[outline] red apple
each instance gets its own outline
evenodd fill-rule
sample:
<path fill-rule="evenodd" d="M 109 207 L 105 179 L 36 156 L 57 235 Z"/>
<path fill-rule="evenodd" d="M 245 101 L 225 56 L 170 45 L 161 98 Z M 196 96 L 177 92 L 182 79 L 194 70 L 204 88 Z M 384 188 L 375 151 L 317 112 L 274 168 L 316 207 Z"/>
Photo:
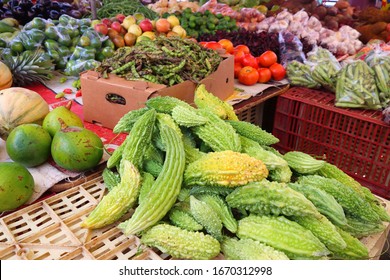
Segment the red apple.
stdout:
<path fill-rule="evenodd" d="M 103 18 L 101 21 L 101 23 L 103 23 L 108 27 L 110 27 L 112 23 L 112 21 L 108 18 Z"/>
<path fill-rule="evenodd" d="M 111 27 L 111 28 L 119 33 L 121 32 L 122 27 L 120 22 L 118 21 L 114 21 L 116 22 L 112 22 Z"/>
<path fill-rule="evenodd" d="M 122 14 L 117 14 L 116 17 L 119 21 L 121 24 L 126 16 Z"/>
<path fill-rule="evenodd" d="M 108 33 L 108 26 L 106 24 L 102 23 L 99 23 L 94 26 L 94 30 L 104 35 L 107 35 Z"/>
<path fill-rule="evenodd" d="M 139 24 L 138 24 L 143 32 L 152 31 L 153 31 L 153 26 L 152 22 L 148 19 L 145 19 L 141 20 Z"/>

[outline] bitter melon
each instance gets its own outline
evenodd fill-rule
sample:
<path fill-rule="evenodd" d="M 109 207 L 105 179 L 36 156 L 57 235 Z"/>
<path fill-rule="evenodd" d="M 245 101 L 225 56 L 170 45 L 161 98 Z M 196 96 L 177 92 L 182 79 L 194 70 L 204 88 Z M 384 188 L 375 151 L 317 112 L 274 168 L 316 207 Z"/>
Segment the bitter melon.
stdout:
<path fill-rule="evenodd" d="M 194 133 L 214 151 L 220 151 L 229 150 L 239 152 L 241 151 L 241 144 L 239 136 L 230 124 L 226 122 L 221 119 L 215 114 L 204 109 L 198 109 L 198 114 L 208 119 L 208 122 L 203 125 L 191 127 L 192 132 Z"/>
<path fill-rule="evenodd" d="M 226 102 L 220 99 L 208 91 L 207 92 L 206 88 L 204 84 L 200 84 L 196 89 L 194 95 L 194 102 L 196 106 L 200 109 L 205 109 L 210 111 L 219 116 L 221 119 L 238 120 L 238 118 L 234 111 L 233 106 Z"/>
<path fill-rule="evenodd" d="M 239 221 L 237 235 L 241 239 L 253 239 L 284 252 L 290 259 L 320 259 L 329 255 L 330 251 L 326 247 L 310 230 L 306 229 L 297 223 L 288 219 L 283 216 L 259 216 L 251 215 L 244 218 Z"/>
<path fill-rule="evenodd" d="M 166 154 L 163 168 L 160 174 L 156 179 L 149 193 L 148 198 L 138 205 L 130 219 L 120 224 L 118 227 L 123 230 L 125 235 L 136 234 L 145 229 L 154 225 L 163 218 L 174 204 L 180 191 L 183 178 L 183 174 L 185 166 L 185 154 L 183 144 L 180 135 L 173 129 L 168 126 L 163 125 L 160 130 L 162 138 L 166 147 Z"/>
<path fill-rule="evenodd" d="M 367 201 L 360 196 L 357 192 L 334 179 L 327 178 L 317 175 L 306 175 L 298 178 L 298 183 L 305 185 L 310 185 L 321 189 L 331 194 L 342 207 L 345 213 L 359 218 L 369 222 L 376 222 L 380 221 L 380 218 Z"/>
<path fill-rule="evenodd" d="M 190 198 L 190 213 L 198 223 L 202 225 L 207 232 L 208 233 L 219 241 L 222 240 L 222 231 L 223 225 L 221 220 L 218 214 L 214 209 L 204 202 L 199 200 L 191 195 Z"/>
<path fill-rule="evenodd" d="M 142 203 L 147 197 L 149 195 L 150 191 L 151 188 L 155 180 L 154 176 L 152 174 L 145 172 L 143 172 L 141 178 L 142 178 L 141 185 L 138 198 L 138 204 Z"/>
<path fill-rule="evenodd" d="M 102 173 L 102 177 L 105 185 L 108 190 L 110 191 L 116 186 L 120 183 L 120 176 L 118 172 L 115 172 L 107 168 L 105 168 Z"/>
<path fill-rule="evenodd" d="M 118 220 L 133 206 L 137 199 L 141 183 L 141 177 L 136 167 L 129 161 L 123 160 L 122 164 L 123 172 L 120 183 L 107 194 L 102 199 L 86 219 L 82 222 L 81 226 L 90 229 L 95 229 L 104 227 L 104 226 L 112 224 Z"/>
<path fill-rule="evenodd" d="M 325 216 L 321 215 L 320 217 L 306 216 L 293 216 L 291 219 L 312 232 L 330 251 L 342 251 L 347 246 L 344 240 L 338 232 L 336 228 Z"/>
<path fill-rule="evenodd" d="M 339 251 L 333 250 L 332 253 L 332 259 L 350 260 L 367 259 L 369 258 L 369 253 L 367 247 L 358 239 L 354 237 L 345 231 L 337 227 L 336 228 L 337 230 L 347 245 L 344 249 Z"/>
<path fill-rule="evenodd" d="M 113 129 L 114 134 L 115 133 L 129 133 L 137 120 L 145 113 L 150 109 L 145 107 L 144 107 L 139 109 L 130 111 L 120 118 L 118 122 Z"/>
<path fill-rule="evenodd" d="M 283 157 L 287 162 L 290 168 L 296 172 L 302 174 L 313 174 L 317 171 L 323 167 L 326 162 L 322 160 L 318 160 L 306 153 L 298 151 L 291 151 L 286 153 Z"/>
<path fill-rule="evenodd" d="M 257 241 L 250 239 L 240 239 L 225 237 L 221 243 L 221 250 L 225 258 L 229 260 L 289 260 L 286 254 L 271 247 Z"/>
<path fill-rule="evenodd" d="M 122 158 L 131 161 L 137 168 L 141 168 L 143 159 L 144 158 L 145 150 L 150 143 L 156 118 L 156 110 L 148 110 L 135 122 L 132 131 L 132 133 L 128 135 L 123 143 L 116 149 L 107 162 L 107 167 L 111 169 L 119 164 Z"/>
<path fill-rule="evenodd" d="M 237 221 L 234 217 L 230 208 L 227 204 L 224 199 L 217 195 L 208 194 L 198 195 L 197 197 L 199 200 L 204 202 L 212 208 L 218 215 L 226 229 L 230 231 L 231 233 L 235 233 L 237 230 Z"/>
<path fill-rule="evenodd" d="M 185 171 L 184 180 L 185 185 L 190 186 L 196 185 L 213 186 L 219 186 L 234 187 L 246 184 L 253 181 L 260 181 L 268 176 L 268 171 L 264 163 L 260 160 L 251 157 L 245 154 L 227 150 L 228 151 L 214 152 L 210 152 L 199 159 L 189 164 L 188 165 Z"/>
<path fill-rule="evenodd" d="M 159 224 L 152 227 L 143 234 L 141 238 L 141 242 L 146 245 L 158 248 L 162 252 L 179 259 L 203 260 L 214 259 L 220 252 L 220 244 L 216 239 L 209 235 L 202 232 L 193 232 L 178 228 L 178 227 L 166 224 Z"/>
<path fill-rule="evenodd" d="M 335 165 L 328 163 L 326 163 L 323 168 L 321 168 L 318 172 L 319 175 L 329 178 L 332 178 L 337 180 L 345 185 L 354 189 L 357 193 L 368 201 L 373 209 L 379 216 L 381 220 L 386 222 L 390 222 L 390 216 L 383 205 L 381 203 L 379 199 L 367 188 L 362 186 L 362 185 L 349 175 Z"/>
<path fill-rule="evenodd" d="M 369 222 L 358 219 L 354 217 L 347 216 L 347 224 L 339 227 L 353 236 L 357 238 L 360 238 L 375 234 L 382 232 L 386 229 L 386 226 L 381 222 Z"/>
<path fill-rule="evenodd" d="M 172 224 L 180 228 L 190 231 L 199 231 L 203 229 L 203 226 L 197 222 L 189 212 L 185 211 L 177 207 L 173 207 L 169 212 L 168 215 L 170 220 Z"/>
<path fill-rule="evenodd" d="M 306 198 L 303 194 L 292 189 L 283 183 L 271 182 L 265 179 L 259 182 L 253 182 L 241 187 L 236 188 L 233 192 L 226 197 L 226 201 L 231 208 L 244 209 L 254 214 L 269 215 L 269 214 L 290 216 L 294 215 L 299 216 L 306 216 L 308 215 L 316 217 L 322 216 L 312 202 Z"/>
<path fill-rule="evenodd" d="M 194 108 L 190 109 L 186 107 L 180 106 L 176 106 L 172 111 L 172 117 L 178 125 L 186 127 L 191 127 L 205 124 L 208 120 L 208 119 L 197 114 L 197 112 Z"/>
<path fill-rule="evenodd" d="M 173 109 L 177 106 L 183 106 L 192 109 L 193 107 L 186 102 L 174 97 L 168 96 L 157 96 L 147 100 L 146 105 L 148 108 L 152 108 L 156 110 L 157 112 L 162 113 L 171 114 Z"/>
<path fill-rule="evenodd" d="M 319 212 L 325 216 L 336 225 L 341 226 L 347 224 L 347 220 L 344 211 L 342 207 L 336 200 L 332 195 L 323 190 L 319 188 L 314 187 L 310 185 L 306 185 L 295 183 L 289 183 L 288 186 L 296 191 L 300 192 L 315 205 Z"/>
<path fill-rule="evenodd" d="M 265 164 L 268 170 L 273 170 L 277 168 L 278 167 L 286 166 L 288 165 L 287 161 L 271 152 L 265 149 L 259 144 L 255 141 L 246 137 L 242 136 L 240 138 L 241 140 L 242 152 L 247 154 L 252 157 L 256 158 L 263 161 Z"/>
<path fill-rule="evenodd" d="M 258 126 L 249 122 L 243 121 L 239 121 L 227 120 L 229 121 L 225 121 L 230 124 L 235 130 L 239 135 L 246 137 L 253 140 L 257 142 L 261 145 L 271 145 L 275 144 L 279 142 L 279 139 L 270 133 Z"/>

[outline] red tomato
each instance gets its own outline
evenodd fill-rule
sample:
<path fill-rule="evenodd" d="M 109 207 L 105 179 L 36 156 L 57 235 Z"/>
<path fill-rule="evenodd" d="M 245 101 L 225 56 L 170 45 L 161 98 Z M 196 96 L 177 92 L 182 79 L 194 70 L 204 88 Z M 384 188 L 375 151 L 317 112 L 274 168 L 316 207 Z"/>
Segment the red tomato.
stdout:
<path fill-rule="evenodd" d="M 234 51 L 237 51 L 242 50 L 245 54 L 249 54 L 250 52 L 250 50 L 248 46 L 241 44 L 239 45 L 238 45 L 234 47 Z"/>
<path fill-rule="evenodd" d="M 218 41 L 226 51 L 228 53 L 233 53 L 234 48 L 233 44 L 230 40 L 226 39 L 222 39 Z"/>
<path fill-rule="evenodd" d="M 268 68 L 270 69 L 272 76 L 272 78 L 277 81 L 282 80 L 286 75 L 286 71 L 284 67 L 280 64 L 279 63 L 275 63 Z"/>
<path fill-rule="evenodd" d="M 223 48 L 221 44 L 217 42 L 213 41 L 209 41 L 211 42 L 207 42 L 205 45 L 206 48 L 215 50 L 219 49 L 222 49 Z"/>
<path fill-rule="evenodd" d="M 253 55 L 249 54 L 245 54 L 243 58 L 241 63 L 242 63 L 243 66 L 250 66 L 256 69 L 258 68 L 258 64 L 256 59 Z"/>
<path fill-rule="evenodd" d="M 254 68 L 250 66 L 245 66 L 247 67 L 243 67 L 240 71 L 238 77 L 239 82 L 245 85 L 249 85 L 248 86 L 256 84 L 259 78 L 259 74 L 257 70 Z"/>
<path fill-rule="evenodd" d="M 257 70 L 259 74 L 259 77 L 258 82 L 261 83 L 266 83 L 271 80 L 272 76 L 271 70 L 268 68 L 258 68 Z"/>
<path fill-rule="evenodd" d="M 209 42 L 202 41 L 198 43 L 200 44 L 198 45 L 202 45 L 200 46 L 205 47 L 205 45 Z"/>
<path fill-rule="evenodd" d="M 272 51 L 267 51 L 263 53 L 257 58 L 258 63 L 260 67 L 269 67 L 273 64 L 277 62 L 277 55 Z"/>
<path fill-rule="evenodd" d="M 237 63 L 241 63 L 245 55 L 245 53 L 241 50 L 234 53 L 234 62 Z"/>
<path fill-rule="evenodd" d="M 241 63 L 234 63 L 234 78 L 238 78 L 239 73 L 242 68 L 242 67 Z"/>

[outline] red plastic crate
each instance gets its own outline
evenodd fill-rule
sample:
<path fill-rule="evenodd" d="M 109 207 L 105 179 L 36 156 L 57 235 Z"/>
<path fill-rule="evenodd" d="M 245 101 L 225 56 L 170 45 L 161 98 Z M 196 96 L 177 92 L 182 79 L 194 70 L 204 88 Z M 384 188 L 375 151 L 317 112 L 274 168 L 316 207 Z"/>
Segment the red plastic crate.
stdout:
<path fill-rule="evenodd" d="M 282 153 L 293 150 L 300 151 L 319 156 L 325 156 L 327 161 L 337 166 L 365 186 L 370 188 L 372 192 L 387 199 L 390 199 L 390 126 L 385 124 L 382 119 L 382 115 L 380 111 L 339 108 L 334 106 L 334 94 L 327 92 L 299 87 L 294 87 L 278 97 L 274 121 L 273 134 L 281 140 L 275 147 Z"/>

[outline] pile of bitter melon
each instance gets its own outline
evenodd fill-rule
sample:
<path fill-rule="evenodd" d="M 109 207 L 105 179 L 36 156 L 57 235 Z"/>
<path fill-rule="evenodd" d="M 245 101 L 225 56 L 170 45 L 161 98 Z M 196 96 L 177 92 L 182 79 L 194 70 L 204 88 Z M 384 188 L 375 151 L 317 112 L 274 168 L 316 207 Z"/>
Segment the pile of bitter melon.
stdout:
<path fill-rule="evenodd" d="M 173 97 L 158 97 L 148 100 L 145 108 L 133 111 L 123 116 L 114 129 L 115 133 L 128 133 L 127 138 L 112 154 L 103 173 L 103 178 L 108 192 L 81 225 L 86 228 L 97 229 L 121 221 L 118 225 L 125 235 L 137 235 L 145 245 L 157 248 L 175 258 L 186 259 L 211 259 L 222 253 L 226 259 L 369 259 L 368 251 L 359 238 L 383 231 L 390 217 L 376 196 L 334 165 L 301 152 L 293 151 L 282 155 L 270 146 L 279 140 L 258 126 L 239 120 L 229 104 L 220 100 L 207 91 L 204 85 L 198 85 L 194 99 L 195 107 Z M 128 220 L 122 218 L 131 209 L 135 210 Z"/>

